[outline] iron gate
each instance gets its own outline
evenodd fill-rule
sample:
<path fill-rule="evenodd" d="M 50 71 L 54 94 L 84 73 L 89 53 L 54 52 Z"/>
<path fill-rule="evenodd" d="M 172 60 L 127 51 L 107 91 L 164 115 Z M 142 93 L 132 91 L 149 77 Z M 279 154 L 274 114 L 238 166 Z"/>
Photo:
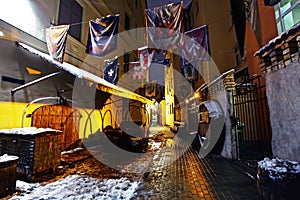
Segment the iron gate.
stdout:
<path fill-rule="evenodd" d="M 269 111 L 266 94 L 266 87 L 260 75 L 258 75 L 250 79 L 249 79 L 242 83 L 237 83 L 235 88 L 235 92 L 233 95 L 233 108 L 234 116 L 236 120 L 236 124 L 235 129 L 237 145 L 237 152 L 238 158 L 249 163 L 253 162 L 256 166 L 257 161 L 263 159 L 264 157 L 272 155 L 271 146 L 271 138 L 272 134 L 270 122 Z"/>

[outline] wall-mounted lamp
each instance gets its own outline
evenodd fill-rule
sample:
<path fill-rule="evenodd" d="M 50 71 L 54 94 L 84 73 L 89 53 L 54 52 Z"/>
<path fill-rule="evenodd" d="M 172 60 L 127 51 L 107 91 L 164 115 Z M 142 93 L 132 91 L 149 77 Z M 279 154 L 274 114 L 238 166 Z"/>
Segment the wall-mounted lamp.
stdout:
<path fill-rule="evenodd" d="M 194 95 L 195 98 L 199 98 L 200 97 L 200 93 L 199 92 L 195 92 Z"/>

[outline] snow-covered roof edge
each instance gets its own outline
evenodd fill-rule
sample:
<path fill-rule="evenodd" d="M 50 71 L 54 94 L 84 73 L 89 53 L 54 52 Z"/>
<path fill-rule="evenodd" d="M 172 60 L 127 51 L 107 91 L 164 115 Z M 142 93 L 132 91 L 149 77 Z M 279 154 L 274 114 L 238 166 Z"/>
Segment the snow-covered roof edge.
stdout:
<path fill-rule="evenodd" d="M 273 39 L 268 42 L 268 44 L 267 44 L 261 48 L 257 51 L 255 52 L 254 56 L 261 55 L 266 51 L 273 46 L 273 45 L 278 44 L 288 37 L 290 35 L 298 31 L 300 31 L 300 22 L 299 22 L 293 26 L 289 29 L 283 32 L 279 35 Z"/>
<path fill-rule="evenodd" d="M 56 66 L 61 69 L 68 72 L 78 78 L 85 79 L 93 82 L 97 84 L 100 84 L 108 88 L 113 89 L 111 90 L 106 90 L 104 91 L 118 96 L 119 96 L 127 98 L 131 98 L 140 101 L 144 103 L 153 104 L 153 102 L 145 97 L 142 96 L 126 89 L 119 86 L 117 86 L 107 81 L 102 78 L 82 69 L 79 68 L 69 63 L 65 62 L 61 63 L 54 60 L 52 58 L 50 55 L 46 54 L 35 49 L 23 43 L 17 43 L 17 44 L 24 49 L 27 50 L 32 53 L 37 55 Z"/>

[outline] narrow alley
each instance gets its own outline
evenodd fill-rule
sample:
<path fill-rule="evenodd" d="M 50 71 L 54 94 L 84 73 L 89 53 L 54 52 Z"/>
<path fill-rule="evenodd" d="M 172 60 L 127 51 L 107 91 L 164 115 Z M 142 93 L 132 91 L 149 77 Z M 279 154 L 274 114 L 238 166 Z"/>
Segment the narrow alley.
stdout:
<path fill-rule="evenodd" d="M 216 155 L 210 155 L 202 159 L 190 146 L 186 152 L 180 152 L 180 149 L 175 149 L 174 140 L 175 135 L 164 127 L 156 127 L 152 129 L 150 139 L 152 143 L 160 144 L 160 148 L 148 149 L 156 154 L 146 154 L 128 165 L 127 169 L 121 170 L 113 169 L 98 161 L 90 152 L 83 148 L 76 148 L 78 149 L 62 153 L 62 160 L 61 164 L 56 171 L 55 175 L 47 174 L 40 176 L 34 181 L 40 183 L 27 183 L 33 186 L 26 189 L 18 187 L 18 179 L 16 193 L 4 199 L 47 199 L 51 190 L 51 198 L 56 199 L 76 199 L 89 197 L 93 199 L 197 199 L 257 199 L 256 180 L 250 176 L 255 176 L 256 170 L 247 167 L 237 161 L 228 160 Z M 66 178 L 74 175 L 93 178 L 100 181 L 108 180 L 120 180 L 124 179 L 136 186 L 129 196 L 113 196 L 113 191 L 106 191 L 110 188 L 103 189 L 103 193 L 95 194 L 93 189 L 84 191 L 84 196 L 80 196 L 76 190 L 60 183 L 48 191 L 41 188 Z M 177 160 L 171 160 L 176 157 L 174 154 L 182 154 Z M 133 173 L 130 173 L 132 167 L 135 169 Z M 188 145 L 181 141 L 180 144 Z M 122 190 L 125 192 L 127 188 Z"/>

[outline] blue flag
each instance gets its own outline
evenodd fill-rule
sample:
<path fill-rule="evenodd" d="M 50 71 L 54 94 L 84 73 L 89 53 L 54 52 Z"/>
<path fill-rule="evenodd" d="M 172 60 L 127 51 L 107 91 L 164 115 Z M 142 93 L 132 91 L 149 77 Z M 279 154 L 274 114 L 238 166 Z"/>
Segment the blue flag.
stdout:
<path fill-rule="evenodd" d="M 116 58 L 105 60 L 104 63 L 105 61 L 104 68 L 104 79 L 109 82 L 113 84 L 116 84 L 118 80 L 118 57 L 114 57 Z"/>
<path fill-rule="evenodd" d="M 119 15 L 114 15 L 116 16 L 109 16 L 94 20 L 89 21 L 89 31 L 88 40 L 86 48 L 86 53 L 94 56 L 101 57 L 102 57 L 110 53 L 116 49 L 117 49 L 117 36 L 113 36 L 118 33 L 118 29 Z"/>
<path fill-rule="evenodd" d="M 169 68 L 170 64 L 170 59 L 168 58 L 162 58 L 160 59 L 156 59 L 152 60 L 152 63 L 156 63 L 162 65 L 168 66 Z"/>

